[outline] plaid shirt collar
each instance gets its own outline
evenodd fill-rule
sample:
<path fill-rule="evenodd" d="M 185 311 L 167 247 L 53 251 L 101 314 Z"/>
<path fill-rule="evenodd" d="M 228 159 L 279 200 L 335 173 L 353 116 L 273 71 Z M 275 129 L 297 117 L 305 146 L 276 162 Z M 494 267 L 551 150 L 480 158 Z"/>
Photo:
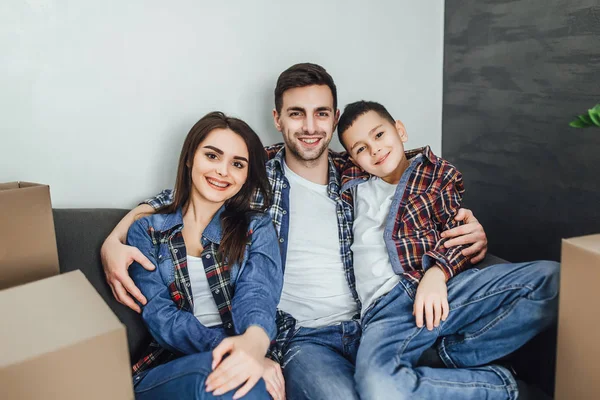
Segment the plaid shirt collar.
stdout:
<path fill-rule="evenodd" d="M 328 182 L 327 189 L 329 197 L 335 200 L 339 197 L 340 181 L 340 176 L 335 164 L 333 157 L 335 153 L 328 149 Z M 280 174 L 285 175 L 284 165 L 285 163 L 285 148 L 283 143 L 278 143 L 272 147 L 280 147 L 280 148 L 267 164 L 267 167 L 272 169 Z"/>
<path fill-rule="evenodd" d="M 342 186 L 342 193 L 347 191 L 350 188 L 354 186 L 361 181 L 365 181 L 369 179 L 373 176 L 360 168 L 348 158 L 346 165 L 344 166 L 341 178 Z M 421 154 L 432 164 L 436 164 L 438 160 L 437 156 L 431 151 L 430 146 L 426 146 L 419 148 L 405 151 L 405 157 L 409 160 Z"/>

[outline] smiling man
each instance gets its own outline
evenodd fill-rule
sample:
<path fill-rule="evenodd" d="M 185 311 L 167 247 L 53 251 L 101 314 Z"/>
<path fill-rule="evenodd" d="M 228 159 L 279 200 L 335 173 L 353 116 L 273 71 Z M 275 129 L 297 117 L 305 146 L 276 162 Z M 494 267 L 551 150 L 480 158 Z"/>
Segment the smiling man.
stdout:
<path fill-rule="evenodd" d="M 348 158 L 328 149 L 338 121 L 337 90 L 332 77 L 318 64 L 304 63 L 291 66 L 279 76 L 275 89 L 275 106 L 273 118 L 276 129 L 282 133 L 284 144 L 267 147 L 269 159 L 266 165 L 273 193 L 269 211 L 278 233 L 284 270 L 284 284 L 278 314 L 278 337 L 268 356 L 282 364 L 285 377 L 285 390 L 288 399 L 358 399 L 354 380 L 355 360 L 361 333 L 359 318 L 361 306 L 356 287 L 350 247 L 353 240 L 353 204 L 340 196 L 340 172 Z M 145 299 L 128 277 L 127 268 L 134 259 L 143 265 L 148 265 L 141 255 L 121 242 L 136 214 L 154 209 L 143 204 L 130 212 L 107 238 L 101 251 L 107 279 L 119 301 L 137 310 L 130 294 L 144 304 Z M 485 257 L 487 241 L 483 229 L 469 210 L 461 210 L 456 219 L 464 220 L 465 224 L 447 232 L 449 246 L 471 244 L 463 253 L 477 262 Z M 275 399 L 284 398 L 283 380 L 269 359 L 268 373 L 264 377 L 269 392 Z M 148 203 L 155 208 L 170 202 L 172 193 L 166 190 Z"/>

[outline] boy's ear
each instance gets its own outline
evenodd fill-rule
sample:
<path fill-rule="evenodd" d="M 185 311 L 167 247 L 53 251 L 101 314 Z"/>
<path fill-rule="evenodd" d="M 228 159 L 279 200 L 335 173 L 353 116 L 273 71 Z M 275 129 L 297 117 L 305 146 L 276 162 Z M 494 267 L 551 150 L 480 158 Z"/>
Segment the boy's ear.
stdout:
<path fill-rule="evenodd" d="M 396 120 L 395 125 L 395 127 L 400 137 L 402 142 L 406 142 L 408 139 L 408 135 L 406 129 L 404 125 L 400 120 Z"/>
<path fill-rule="evenodd" d="M 280 124 L 279 121 L 279 115 L 276 109 L 274 108 L 272 111 L 274 123 L 275 127 L 280 133 L 282 129 Z"/>

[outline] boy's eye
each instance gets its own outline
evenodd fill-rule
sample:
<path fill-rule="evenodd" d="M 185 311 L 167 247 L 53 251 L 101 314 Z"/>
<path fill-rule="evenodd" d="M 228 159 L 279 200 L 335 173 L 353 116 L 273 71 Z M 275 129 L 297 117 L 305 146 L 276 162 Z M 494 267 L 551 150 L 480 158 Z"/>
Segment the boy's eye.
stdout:
<path fill-rule="evenodd" d="M 383 132 L 383 131 L 376 134 L 376 138 L 382 137 L 381 136 L 385 133 Z"/>
<path fill-rule="evenodd" d="M 365 146 L 362 146 L 356 150 L 356 154 L 358 154 L 362 152 L 365 148 Z"/>

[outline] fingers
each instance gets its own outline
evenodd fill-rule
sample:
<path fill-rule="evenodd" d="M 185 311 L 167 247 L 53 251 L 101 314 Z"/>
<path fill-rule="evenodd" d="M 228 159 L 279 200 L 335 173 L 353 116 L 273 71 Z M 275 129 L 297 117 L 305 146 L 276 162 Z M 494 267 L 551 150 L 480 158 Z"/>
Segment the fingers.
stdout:
<path fill-rule="evenodd" d="M 124 287 L 126 291 L 130 294 L 137 300 L 144 305 L 147 303 L 145 296 L 142 293 L 129 276 L 130 275 L 121 276 L 119 283 Z"/>
<path fill-rule="evenodd" d="M 132 297 L 130 297 L 127 291 L 123 286 L 117 279 L 112 279 L 114 280 L 108 282 L 114 295 L 117 300 L 122 304 L 137 312 L 137 313 L 141 313 L 141 309 L 138 304 L 134 301 Z M 145 304 L 145 297 L 144 302 Z"/>
<path fill-rule="evenodd" d="M 442 314 L 442 307 L 441 302 L 439 299 L 433 303 L 433 315 L 434 313 L 433 327 L 437 328 L 439 326 Z"/>
<path fill-rule="evenodd" d="M 446 298 L 442 299 L 442 313 L 441 320 L 445 322 L 449 314 L 449 304 L 447 298 L 446 296 Z"/>
<path fill-rule="evenodd" d="M 133 250 L 131 255 L 132 259 L 139 263 L 144 268 L 147 270 L 152 271 L 155 269 L 155 265 L 137 248 L 135 247 L 131 247 Z"/>
<path fill-rule="evenodd" d="M 418 297 L 415 299 L 414 308 L 414 313 L 415 317 L 416 325 L 419 329 L 423 327 L 423 317 L 424 309 L 423 311 L 424 306 L 423 302 L 422 297 Z"/>
<path fill-rule="evenodd" d="M 258 381 L 260 378 L 259 376 L 257 377 L 250 377 L 242 387 L 236 391 L 236 392 L 233 396 L 233 400 L 239 399 L 240 398 L 246 395 L 254 386 Z"/>
<path fill-rule="evenodd" d="M 485 247 L 485 248 L 481 250 L 481 252 L 477 255 L 475 257 L 471 258 L 471 262 L 472 264 L 476 264 L 480 262 L 485 258 L 487 251 L 487 247 Z"/>
<path fill-rule="evenodd" d="M 477 221 L 472 211 L 468 209 L 464 208 L 460 208 L 456 215 L 454 219 L 457 221 L 464 221 L 468 223 L 473 220 Z"/>
<path fill-rule="evenodd" d="M 268 392 L 274 400 L 285 400 L 285 383 L 281 369 L 279 365 L 273 362 L 266 368 L 263 376 L 266 386 Z"/>
<path fill-rule="evenodd" d="M 425 306 L 426 326 L 429 331 L 432 331 L 434 327 L 434 307 L 432 302 L 431 301 L 427 303 L 426 302 Z"/>
<path fill-rule="evenodd" d="M 213 358 L 212 366 L 213 372 L 221 361 L 224 355 L 230 353 L 233 347 L 233 342 L 227 338 L 226 338 L 214 349 L 212 354 Z M 210 380 L 210 375 L 209 378 Z"/>
<path fill-rule="evenodd" d="M 253 375 L 260 375 L 258 374 L 252 374 L 247 371 L 247 368 L 244 368 L 244 364 L 233 364 L 231 363 L 227 365 L 222 365 L 212 375 L 216 375 L 217 371 L 221 373 L 213 378 L 209 386 L 207 386 L 206 392 L 211 392 L 215 396 L 219 396 L 232 390 L 239 387 L 253 377 Z"/>

